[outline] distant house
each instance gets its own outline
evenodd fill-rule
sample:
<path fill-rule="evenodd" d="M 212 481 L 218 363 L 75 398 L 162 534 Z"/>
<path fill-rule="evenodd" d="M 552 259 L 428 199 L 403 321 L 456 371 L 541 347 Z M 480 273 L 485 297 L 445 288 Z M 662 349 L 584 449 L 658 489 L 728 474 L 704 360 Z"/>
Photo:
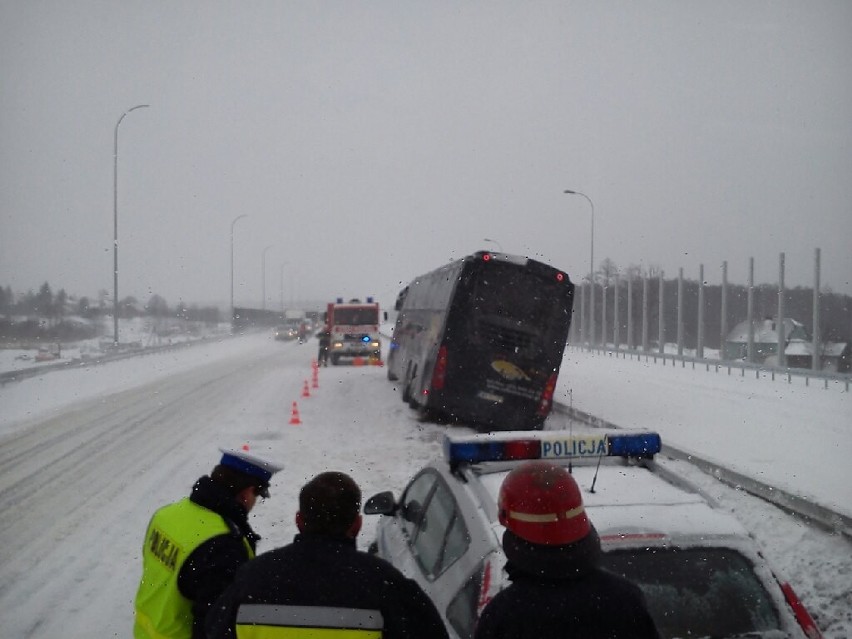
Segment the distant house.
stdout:
<path fill-rule="evenodd" d="M 848 342 L 828 342 L 821 344 L 820 362 L 819 370 L 848 373 L 852 370 L 852 348 Z M 809 369 L 812 367 L 813 347 L 812 341 L 792 340 L 784 351 L 788 367 Z"/>
<path fill-rule="evenodd" d="M 777 355 L 778 340 L 777 321 L 771 317 L 766 319 L 754 321 L 754 357 L 756 362 L 763 363 L 769 358 L 776 359 Z M 745 320 L 736 325 L 728 335 L 723 350 L 723 359 L 732 360 L 746 359 L 748 354 L 748 343 L 749 321 Z M 792 340 L 808 341 L 809 337 L 802 323 L 790 318 L 785 318 L 784 327 L 785 343 L 789 345 Z"/>

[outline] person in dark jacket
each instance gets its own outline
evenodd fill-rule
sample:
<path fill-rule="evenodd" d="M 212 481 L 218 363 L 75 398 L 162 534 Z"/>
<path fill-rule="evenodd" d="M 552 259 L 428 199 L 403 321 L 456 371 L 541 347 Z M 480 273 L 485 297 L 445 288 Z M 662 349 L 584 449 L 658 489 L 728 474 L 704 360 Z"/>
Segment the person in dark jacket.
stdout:
<path fill-rule="evenodd" d="M 330 342 L 330 331 L 327 325 L 321 331 L 317 333 L 318 343 L 318 366 L 326 366 L 328 365 Z"/>
<path fill-rule="evenodd" d="M 256 545 L 260 538 L 249 525 L 248 516 L 258 497 L 268 497 L 269 480 L 281 467 L 243 451 L 224 451 L 221 460 L 209 476 L 203 476 L 195 483 L 190 496 L 159 509 L 153 516 L 147 528 L 143 549 L 143 572 L 135 602 L 134 639 L 196 639 L 204 637 L 204 622 L 208 609 L 234 577 L 238 567 L 255 556 Z"/>
<path fill-rule="evenodd" d="M 431 601 L 414 581 L 406 578 L 388 562 L 356 549 L 356 539 L 362 520 L 360 513 L 361 491 L 352 478 L 341 472 L 326 472 L 316 476 L 301 489 L 296 522 L 299 532 L 291 544 L 265 553 L 241 567 L 234 581 L 216 603 L 208 616 L 207 631 L 209 639 L 230 639 L 244 631 L 257 638 L 286 636 L 296 628 L 318 633 L 345 629 L 347 637 L 369 639 L 446 639 L 448 635 L 439 614 Z"/>
<path fill-rule="evenodd" d="M 506 570 L 511 584 L 496 595 L 483 609 L 475 631 L 474 639 L 659 639 L 659 633 L 648 611 L 644 596 L 636 585 L 599 567 L 601 549 L 599 537 L 586 515 L 578 486 L 566 468 L 549 462 L 536 461 L 523 464 L 509 473 L 502 484 L 498 500 L 499 520 L 504 525 L 503 548 L 507 559 Z"/>

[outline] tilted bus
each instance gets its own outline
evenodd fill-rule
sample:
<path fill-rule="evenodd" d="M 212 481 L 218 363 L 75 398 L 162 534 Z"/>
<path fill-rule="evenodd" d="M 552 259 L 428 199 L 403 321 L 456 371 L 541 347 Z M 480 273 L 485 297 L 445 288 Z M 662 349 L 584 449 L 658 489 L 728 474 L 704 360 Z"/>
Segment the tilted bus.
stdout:
<path fill-rule="evenodd" d="M 565 272 L 538 261 L 518 256 L 480 251 L 417 277 L 399 293 L 396 305 L 398 315 L 387 360 L 387 377 L 398 384 L 404 402 L 435 417 L 469 424 L 481 430 L 540 429 L 549 413 L 571 322 L 574 286 Z"/>

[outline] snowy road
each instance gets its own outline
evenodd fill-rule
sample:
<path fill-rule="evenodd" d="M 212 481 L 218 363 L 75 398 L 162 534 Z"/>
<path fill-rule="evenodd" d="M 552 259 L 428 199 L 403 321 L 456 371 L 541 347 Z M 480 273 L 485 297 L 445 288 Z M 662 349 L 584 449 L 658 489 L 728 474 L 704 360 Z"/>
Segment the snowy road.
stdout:
<path fill-rule="evenodd" d="M 106 397 L 84 401 L 44 421 L 26 425 L 0 444 L 0 508 L 6 515 L 0 524 L 0 625 L 3 637 L 55 637 L 128 636 L 132 621 L 132 602 L 140 571 L 139 549 L 147 520 L 157 506 L 186 494 L 197 477 L 208 472 L 218 459 L 217 446 L 239 447 L 247 442 L 253 451 L 283 460 L 286 468 L 272 483 L 272 499 L 256 508 L 252 523 L 265 538 L 262 549 L 288 542 L 295 532 L 293 517 L 298 489 L 307 477 L 330 467 L 353 473 L 367 495 L 389 486 L 401 486 L 413 468 L 438 451 L 438 426 L 419 426 L 397 400 L 380 367 L 344 367 L 323 369 L 314 398 L 300 397 L 304 380 L 309 378 L 313 346 L 275 343 L 264 336 L 240 338 L 238 348 L 227 344 L 225 356 L 195 368 Z M 288 425 L 293 400 L 299 401 L 302 425 Z M 120 364 L 90 369 L 97 376 Z"/>
<path fill-rule="evenodd" d="M 0 526 L 0 635 L 13 638 L 128 636 L 131 628 L 133 599 L 140 572 L 140 544 L 149 515 L 160 505 L 185 495 L 197 477 L 208 472 L 218 458 L 217 447 L 249 445 L 252 451 L 282 460 L 286 469 L 272 480 L 272 498 L 254 509 L 251 524 L 264 536 L 261 551 L 288 542 L 296 531 L 293 519 L 298 490 L 304 480 L 323 470 L 338 469 L 351 473 L 363 488 L 365 498 L 385 488 L 399 490 L 419 466 L 440 451 L 439 438 L 445 427 L 417 421 L 378 367 L 331 367 L 320 370 L 319 385 L 308 398 L 300 396 L 306 380 L 310 381 L 314 344 L 277 343 L 265 336 L 249 336 L 178 353 L 27 380 L 0 392 L 3 410 L 0 449 L 0 508 L 5 515 Z M 852 563 L 848 542 L 804 525 L 742 493 L 714 484 L 712 479 L 682 467 L 708 488 L 753 531 L 766 554 L 790 579 L 829 637 L 852 636 Z M 372 537 L 376 520 L 368 517 L 360 542 L 364 548 Z M 297 400 L 301 425 L 290 425 L 292 402 Z"/>

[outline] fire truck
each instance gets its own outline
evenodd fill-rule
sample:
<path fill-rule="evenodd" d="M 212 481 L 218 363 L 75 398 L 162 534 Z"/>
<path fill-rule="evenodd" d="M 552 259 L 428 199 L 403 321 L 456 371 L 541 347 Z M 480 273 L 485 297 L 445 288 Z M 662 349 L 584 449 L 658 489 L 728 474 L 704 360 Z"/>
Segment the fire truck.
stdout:
<path fill-rule="evenodd" d="M 381 344 L 379 332 L 380 316 L 379 304 L 368 296 L 365 303 L 355 298 L 346 303 L 339 297 L 336 302 L 328 304 L 325 316 L 326 327 L 330 333 L 329 356 L 332 365 L 337 365 L 341 358 L 367 357 L 372 363 L 381 363 Z"/>

